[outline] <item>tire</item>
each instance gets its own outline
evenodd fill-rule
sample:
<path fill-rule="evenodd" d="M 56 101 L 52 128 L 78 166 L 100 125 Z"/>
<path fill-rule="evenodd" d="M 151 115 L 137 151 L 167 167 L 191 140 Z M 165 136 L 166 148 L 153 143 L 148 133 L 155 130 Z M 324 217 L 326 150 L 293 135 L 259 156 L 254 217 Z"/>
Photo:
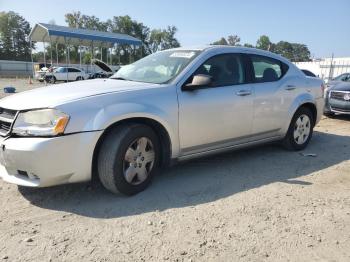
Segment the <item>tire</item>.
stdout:
<path fill-rule="evenodd" d="M 102 142 L 99 152 L 97 161 L 99 179 L 105 188 L 114 193 L 121 193 L 127 195 L 133 195 L 142 191 L 148 187 L 152 180 L 154 175 L 158 168 L 160 155 L 160 143 L 158 137 L 151 128 L 145 125 L 137 124 L 128 124 L 126 125 L 118 126 L 110 130 Z M 144 139 L 148 140 L 144 150 L 141 150 Z M 153 149 L 153 162 L 147 162 L 152 156 Z M 126 160 L 132 158 L 132 161 Z"/>
<path fill-rule="evenodd" d="M 324 112 L 324 115 L 330 118 L 334 117 L 335 115 L 335 113 L 331 112 Z"/>
<path fill-rule="evenodd" d="M 56 78 L 57 77 L 53 76 L 49 78 L 49 83 L 54 84 L 55 84 L 56 80 Z"/>
<path fill-rule="evenodd" d="M 84 79 L 80 76 L 79 75 L 76 79 L 76 81 L 79 81 Z"/>
<path fill-rule="evenodd" d="M 286 135 L 282 142 L 285 148 L 289 150 L 299 151 L 305 149 L 309 142 L 312 137 L 314 124 L 314 121 L 312 113 L 309 109 L 305 107 L 300 107 L 296 112 L 293 117 L 289 127 Z M 307 131 L 309 131 L 306 137 Z M 305 121 L 305 123 L 302 122 Z"/>

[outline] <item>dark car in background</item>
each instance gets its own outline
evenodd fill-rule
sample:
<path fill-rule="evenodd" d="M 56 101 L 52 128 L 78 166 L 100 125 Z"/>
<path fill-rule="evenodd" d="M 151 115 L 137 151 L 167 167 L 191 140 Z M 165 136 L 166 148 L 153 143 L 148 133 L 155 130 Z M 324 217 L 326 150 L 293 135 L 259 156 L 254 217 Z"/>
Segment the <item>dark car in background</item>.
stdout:
<path fill-rule="evenodd" d="M 350 82 L 350 73 L 344 73 L 330 80 L 327 84 L 328 87 L 331 87 L 338 84 L 342 82 Z"/>
<path fill-rule="evenodd" d="M 332 116 L 336 114 L 349 114 L 350 116 L 350 81 L 348 82 L 344 82 L 340 81 L 340 82 L 334 85 L 330 86 L 326 89 L 325 102 L 325 109 L 324 114 L 328 116 Z"/>

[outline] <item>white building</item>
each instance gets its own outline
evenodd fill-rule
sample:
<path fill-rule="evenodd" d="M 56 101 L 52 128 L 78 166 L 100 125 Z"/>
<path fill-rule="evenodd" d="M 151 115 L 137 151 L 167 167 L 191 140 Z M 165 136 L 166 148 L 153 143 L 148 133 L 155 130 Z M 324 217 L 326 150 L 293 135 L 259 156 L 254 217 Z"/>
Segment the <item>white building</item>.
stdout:
<path fill-rule="evenodd" d="M 341 74 L 350 72 L 350 57 L 344 57 L 340 58 L 330 58 L 316 59 L 310 62 L 296 62 L 295 65 L 299 68 L 308 70 L 312 72 L 316 75 L 325 80 L 327 80 L 335 77 Z"/>

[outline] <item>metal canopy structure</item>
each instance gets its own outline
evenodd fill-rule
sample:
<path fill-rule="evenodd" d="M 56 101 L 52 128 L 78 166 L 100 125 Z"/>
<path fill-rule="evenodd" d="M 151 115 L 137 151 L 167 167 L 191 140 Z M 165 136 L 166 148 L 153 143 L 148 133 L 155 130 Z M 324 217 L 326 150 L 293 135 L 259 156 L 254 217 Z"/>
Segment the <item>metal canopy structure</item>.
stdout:
<path fill-rule="evenodd" d="M 82 61 L 82 52 L 81 47 L 90 47 L 92 60 L 95 54 L 94 49 L 96 47 L 101 49 L 101 61 L 102 59 L 102 49 L 107 48 L 107 64 L 108 62 L 108 49 L 110 56 L 110 61 L 112 61 L 112 49 L 115 45 L 120 44 L 135 46 L 142 46 L 142 41 L 129 35 L 117 33 L 99 31 L 86 29 L 74 28 L 43 23 L 37 23 L 29 34 L 30 43 L 30 47 L 32 47 L 32 42 L 43 42 L 44 50 L 44 63 L 46 67 L 45 43 L 55 44 L 56 50 L 56 63 L 58 66 L 58 44 L 64 44 L 66 47 L 66 64 L 70 65 L 70 46 L 79 46 L 80 68 Z M 52 48 L 50 48 L 51 67 L 53 65 Z M 31 59 L 33 65 L 33 57 L 31 52 Z M 140 48 L 141 54 L 142 57 L 142 48 Z M 131 60 L 131 54 L 130 56 L 130 62 Z M 34 74 L 34 68 L 33 70 L 33 76 Z"/>
<path fill-rule="evenodd" d="M 49 42 L 74 45 L 86 46 L 90 47 L 92 43 L 96 46 L 101 47 L 111 47 L 115 44 L 142 45 L 142 41 L 134 37 L 124 34 L 105 32 L 95 30 L 81 29 L 42 23 L 37 23 L 34 27 L 30 33 L 29 37 L 31 41 L 40 42 Z"/>

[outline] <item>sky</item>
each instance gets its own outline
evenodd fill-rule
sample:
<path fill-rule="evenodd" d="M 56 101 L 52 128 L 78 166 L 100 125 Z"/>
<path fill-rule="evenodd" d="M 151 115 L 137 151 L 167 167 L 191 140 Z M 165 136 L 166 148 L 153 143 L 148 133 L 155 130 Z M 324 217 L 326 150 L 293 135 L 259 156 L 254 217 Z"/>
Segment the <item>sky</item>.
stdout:
<path fill-rule="evenodd" d="M 208 44 L 228 35 L 239 35 L 242 43 L 256 44 L 257 39 L 264 34 L 270 37 L 271 41 L 276 43 L 280 40 L 306 44 L 309 48 L 313 57 L 331 57 L 333 53 L 335 57 L 341 57 L 350 56 L 350 0 L 319 0 L 315 1 L 301 0 L 286 1 L 280 0 L 246 0 L 242 1 L 226 0 L 148 0 L 144 1 L 138 0 L 109 0 L 101 0 L 97 1 L 83 0 L 0 0 L 0 11 L 13 11 L 21 15 L 33 25 L 39 22 L 48 22 L 54 20 L 57 25 L 65 25 L 64 14 L 74 11 L 80 11 L 84 14 L 94 15 L 104 21 L 114 16 L 127 15 L 151 28 L 164 28 L 170 25 L 175 25 L 178 29 L 177 38 L 183 46 L 195 46 Z"/>

